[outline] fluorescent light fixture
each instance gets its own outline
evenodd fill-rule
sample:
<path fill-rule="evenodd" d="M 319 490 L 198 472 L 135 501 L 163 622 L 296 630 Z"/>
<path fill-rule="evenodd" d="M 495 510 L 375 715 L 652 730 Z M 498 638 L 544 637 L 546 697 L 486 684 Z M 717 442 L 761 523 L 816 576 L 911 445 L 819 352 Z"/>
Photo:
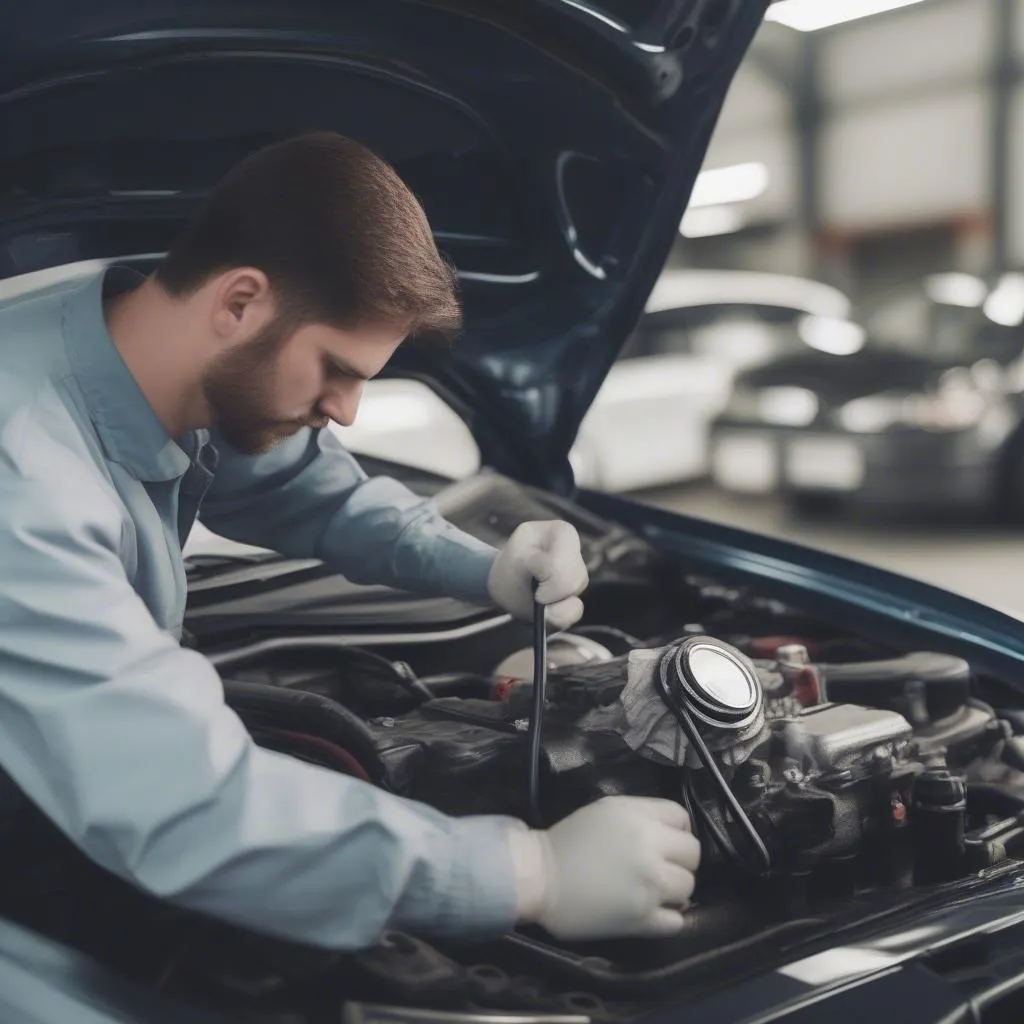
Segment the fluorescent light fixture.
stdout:
<path fill-rule="evenodd" d="M 945 273 L 928 276 L 925 283 L 926 292 L 930 299 L 938 304 L 968 308 L 977 308 L 982 306 L 988 294 L 988 287 L 982 279 L 966 273 Z"/>
<path fill-rule="evenodd" d="M 862 327 L 850 321 L 836 318 L 817 316 L 805 316 L 799 321 L 797 329 L 800 337 L 807 345 L 819 351 L 842 356 L 854 354 L 864 348 L 866 333 Z"/>
<path fill-rule="evenodd" d="M 765 18 L 803 32 L 810 32 L 913 5 L 924 0 L 781 0 L 769 8 Z"/>
<path fill-rule="evenodd" d="M 763 163 L 749 162 L 719 168 L 704 170 L 698 176 L 687 208 L 692 209 L 748 201 L 758 197 L 767 190 L 769 179 L 768 169 Z"/>
<path fill-rule="evenodd" d="M 688 210 L 683 217 L 679 231 L 685 238 L 692 239 L 733 233 L 742 229 L 746 225 L 746 220 L 738 207 L 729 205 L 711 206 Z"/>
<path fill-rule="evenodd" d="M 1024 323 L 1024 274 L 1014 273 L 1004 275 L 984 303 L 984 313 L 993 322 L 1004 327 L 1015 327 Z"/>

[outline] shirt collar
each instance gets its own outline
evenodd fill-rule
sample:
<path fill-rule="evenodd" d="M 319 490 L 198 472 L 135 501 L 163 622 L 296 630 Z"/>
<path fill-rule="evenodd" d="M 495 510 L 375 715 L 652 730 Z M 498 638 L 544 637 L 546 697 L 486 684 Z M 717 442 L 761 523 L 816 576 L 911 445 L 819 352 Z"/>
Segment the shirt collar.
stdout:
<path fill-rule="evenodd" d="M 167 481 L 183 476 L 191 464 L 188 455 L 167 433 L 111 339 L 103 314 L 103 299 L 136 286 L 143 280 L 142 275 L 126 267 L 108 267 L 68 293 L 63 303 L 62 326 L 69 363 L 108 458 L 122 465 L 143 482 Z"/>

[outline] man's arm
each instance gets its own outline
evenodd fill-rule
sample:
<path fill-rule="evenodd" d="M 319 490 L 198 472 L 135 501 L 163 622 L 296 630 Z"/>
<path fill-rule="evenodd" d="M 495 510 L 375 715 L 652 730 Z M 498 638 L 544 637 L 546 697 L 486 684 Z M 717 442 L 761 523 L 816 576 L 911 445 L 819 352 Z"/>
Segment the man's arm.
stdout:
<path fill-rule="evenodd" d="M 118 554 L 122 523 L 115 502 L 93 481 L 76 481 L 75 501 L 0 461 L 0 762 L 17 784 L 68 837 L 97 863 L 159 897 L 267 933 L 342 950 L 367 946 L 388 926 L 435 933 L 500 932 L 512 926 L 516 911 L 515 873 L 509 846 L 510 819 L 491 817 L 454 819 L 361 782 L 257 747 L 224 701 L 220 679 L 210 663 L 160 630 L 127 580 Z M 335 516 L 310 499 L 294 531 L 286 529 L 283 508 L 275 513 L 282 532 L 313 540 Z"/>
<path fill-rule="evenodd" d="M 335 566 L 354 582 L 386 584 L 489 604 L 488 575 L 498 552 L 444 520 L 431 502 L 416 495 L 398 481 L 388 478 L 369 478 L 329 430 L 303 430 L 274 449 L 260 456 L 243 456 L 215 433 L 213 440 L 221 455 L 216 478 L 200 513 L 204 525 L 230 539 L 273 549 L 291 557 L 317 558 Z"/>

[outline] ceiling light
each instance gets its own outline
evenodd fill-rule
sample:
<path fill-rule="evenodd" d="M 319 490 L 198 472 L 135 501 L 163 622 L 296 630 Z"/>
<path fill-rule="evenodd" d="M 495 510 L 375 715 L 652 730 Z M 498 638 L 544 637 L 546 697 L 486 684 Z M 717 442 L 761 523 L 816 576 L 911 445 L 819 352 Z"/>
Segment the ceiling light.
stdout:
<path fill-rule="evenodd" d="M 862 327 L 850 321 L 835 318 L 818 316 L 805 316 L 798 322 L 798 332 L 801 339 L 810 347 L 829 354 L 845 356 L 854 354 L 864 347 L 866 339 L 866 333 Z"/>
<path fill-rule="evenodd" d="M 738 207 L 727 205 L 705 207 L 687 211 L 682 220 L 679 231 L 685 237 L 691 239 L 733 233 L 742 229 L 747 222 Z"/>
<path fill-rule="evenodd" d="M 696 180 L 688 208 L 691 209 L 752 200 L 764 193 L 768 186 L 769 176 L 767 167 L 762 163 L 750 162 L 702 171 Z"/>
<path fill-rule="evenodd" d="M 1024 323 L 1024 274 L 1016 273 L 1004 275 L 984 303 L 984 313 L 993 322 L 1004 327 L 1015 327 Z"/>
<path fill-rule="evenodd" d="M 988 294 L 988 287 L 982 279 L 966 273 L 945 273 L 928 276 L 925 283 L 926 292 L 931 300 L 939 304 L 969 308 L 978 308 L 983 304 Z"/>
<path fill-rule="evenodd" d="M 810 32 L 916 4 L 924 0 L 781 0 L 770 7 L 765 19 L 777 22 L 799 31 Z"/>

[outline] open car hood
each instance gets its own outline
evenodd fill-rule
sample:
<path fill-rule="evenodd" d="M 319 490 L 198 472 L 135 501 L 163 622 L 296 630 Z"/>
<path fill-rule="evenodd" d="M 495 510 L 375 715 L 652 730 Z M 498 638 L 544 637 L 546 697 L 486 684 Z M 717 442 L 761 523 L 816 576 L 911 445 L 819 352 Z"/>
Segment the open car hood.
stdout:
<path fill-rule="evenodd" d="M 334 129 L 363 141 L 392 162 L 421 198 L 441 246 L 461 272 L 467 329 L 454 354 L 442 360 L 403 351 L 391 371 L 428 380 L 467 418 L 487 463 L 510 475 L 566 493 L 573 487 L 567 455 L 581 420 L 639 315 L 666 258 L 731 79 L 762 17 L 768 0 L 376 0 L 327 4 L 316 0 L 153 0 L 143 6 L 126 0 L 41 0 L 0 10 L 0 279 L 87 259 L 162 253 L 180 225 L 222 173 L 246 153 L 273 140 L 310 130 Z"/>

